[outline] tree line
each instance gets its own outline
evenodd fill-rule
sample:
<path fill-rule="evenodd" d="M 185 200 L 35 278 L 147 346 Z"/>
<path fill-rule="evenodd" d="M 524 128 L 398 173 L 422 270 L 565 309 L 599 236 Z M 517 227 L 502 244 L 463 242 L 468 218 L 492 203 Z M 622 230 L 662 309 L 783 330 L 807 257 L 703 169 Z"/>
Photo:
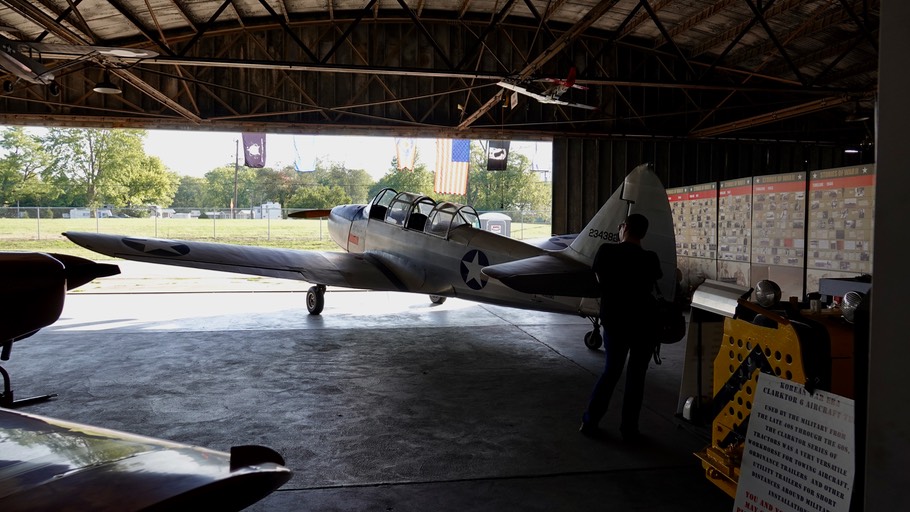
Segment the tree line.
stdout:
<path fill-rule="evenodd" d="M 318 162 L 314 172 L 297 172 L 291 165 L 280 169 L 225 165 L 210 170 L 202 177 L 186 176 L 165 167 L 158 157 L 146 154 L 144 149 L 145 129 L 87 129 L 53 128 L 37 133 L 18 127 L 5 127 L 0 134 L 0 207 L 94 207 L 134 208 L 152 204 L 172 208 L 230 208 L 233 201 L 236 171 L 238 209 L 275 201 L 285 208 L 329 208 L 339 204 L 364 203 L 384 187 L 427 195 L 439 201 L 467 203 L 482 211 L 515 209 L 549 211 L 551 202 L 550 186 L 532 171 L 529 159 L 523 155 L 510 153 L 506 171 L 486 171 L 486 154 L 480 143 L 472 143 L 467 196 L 441 196 L 433 192 L 434 174 L 418 156 L 413 170 L 399 170 L 396 159 L 391 160 L 387 173 L 376 182 L 364 169 L 349 169 L 337 162 Z"/>

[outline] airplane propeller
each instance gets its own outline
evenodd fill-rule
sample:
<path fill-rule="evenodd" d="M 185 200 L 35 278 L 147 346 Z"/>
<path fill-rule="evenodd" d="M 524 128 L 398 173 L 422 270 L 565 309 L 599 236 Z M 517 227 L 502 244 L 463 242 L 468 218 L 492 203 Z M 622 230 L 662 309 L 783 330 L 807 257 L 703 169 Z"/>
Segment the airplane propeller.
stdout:
<path fill-rule="evenodd" d="M 331 211 L 332 210 L 326 209 L 306 209 L 289 213 L 288 216 L 290 218 L 301 218 L 306 219 L 321 218 L 328 217 Z"/>

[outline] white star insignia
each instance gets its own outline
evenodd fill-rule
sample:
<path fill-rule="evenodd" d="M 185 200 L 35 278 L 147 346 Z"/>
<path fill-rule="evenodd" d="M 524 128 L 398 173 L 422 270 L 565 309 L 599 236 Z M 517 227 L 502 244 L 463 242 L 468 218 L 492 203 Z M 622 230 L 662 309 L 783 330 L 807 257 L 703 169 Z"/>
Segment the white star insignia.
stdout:
<path fill-rule="evenodd" d="M 142 251 L 148 253 L 157 250 L 161 250 L 172 253 L 176 255 L 183 255 L 175 249 L 176 242 L 165 240 L 158 240 L 148 239 L 143 241 L 144 247 Z"/>
<path fill-rule="evenodd" d="M 479 257 L 480 252 L 476 252 L 472 261 L 463 261 L 468 271 L 465 281 L 468 282 L 473 279 L 478 283 L 482 283 L 482 278 L 483 276 L 481 270 L 484 267 L 478 263 Z"/>

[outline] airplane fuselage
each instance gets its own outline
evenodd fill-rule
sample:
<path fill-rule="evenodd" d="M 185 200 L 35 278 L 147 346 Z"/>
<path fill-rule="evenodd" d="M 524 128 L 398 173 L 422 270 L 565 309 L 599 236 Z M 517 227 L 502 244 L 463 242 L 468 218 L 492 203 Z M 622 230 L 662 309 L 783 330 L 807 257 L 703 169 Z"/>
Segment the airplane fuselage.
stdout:
<path fill-rule="evenodd" d="M 366 254 L 379 261 L 399 285 L 401 291 L 450 297 L 506 306 L 588 316 L 597 315 L 597 303 L 593 299 L 520 293 L 481 273 L 482 267 L 547 254 L 546 250 L 466 224 L 459 225 L 444 233 L 432 234 L 429 229 L 418 229 L 407 227 L 406 223 L 396 224 L 384 218 L 370 218 L 368 206 L 347 206 L 334 207 L 329 218 L 329 231 L 332 238 L 342 249 L 355 254 Z"/>

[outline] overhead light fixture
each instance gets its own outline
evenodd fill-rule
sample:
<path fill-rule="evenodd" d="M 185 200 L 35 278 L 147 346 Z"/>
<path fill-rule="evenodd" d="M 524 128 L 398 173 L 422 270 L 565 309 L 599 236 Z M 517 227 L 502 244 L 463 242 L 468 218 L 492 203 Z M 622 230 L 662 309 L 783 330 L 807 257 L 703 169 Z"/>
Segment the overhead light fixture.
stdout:
<path fill-rule="evenodd" d="M 844 153 L 853 154 L 859 153 L 860 151 L 859 149 L 851 148 L 846 148 L 848 149 L 844 149 Z"/>
<path fill-rule="evenodd" d="M 111 83 L 109 71 L 105 71 L 103 80 L 97 83 L 93 89 L 94 92 L 102 94 L 121 94 L 122 90 L 112 82 Z"/>

